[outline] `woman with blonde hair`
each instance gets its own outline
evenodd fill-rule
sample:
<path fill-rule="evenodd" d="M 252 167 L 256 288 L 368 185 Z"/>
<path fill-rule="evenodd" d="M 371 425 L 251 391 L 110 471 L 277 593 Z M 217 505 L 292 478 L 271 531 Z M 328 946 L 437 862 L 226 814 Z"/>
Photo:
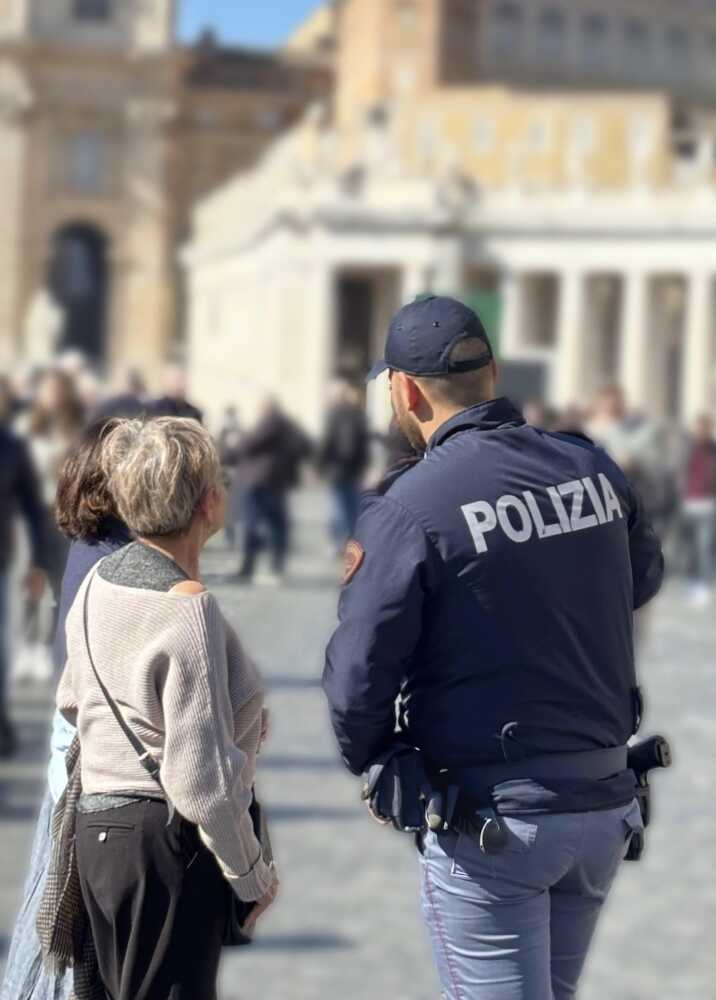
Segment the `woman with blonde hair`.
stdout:
<path fill-rule="evenodd" d="M 211 1000 L 215 997 L 219 955 L 233 891 L 239 900 L 255 904 L 248 923 L 253 923 L 275 898 L 277 883 L 274 869 L 264 861 L 249 811 L 257 755 L 262 738 L 263 694 L 260 676 L 212 596 L 200 582 L 199 556 L 208 539 L 222 528 L 227 500 L 216 450 L 207 432 L 192 420 L 163 418 L 146 422 L 124 421 L 106 438 L 103 455 L 118 513 L 137 540 L 101 561 L 82 586 L 67 619 L 67 665 L 58 690 L 58 709 L 79 728 L 82 787 L 76 822 L 76 851 L 81 887 L 104 987 L 112 1000 Z"/>

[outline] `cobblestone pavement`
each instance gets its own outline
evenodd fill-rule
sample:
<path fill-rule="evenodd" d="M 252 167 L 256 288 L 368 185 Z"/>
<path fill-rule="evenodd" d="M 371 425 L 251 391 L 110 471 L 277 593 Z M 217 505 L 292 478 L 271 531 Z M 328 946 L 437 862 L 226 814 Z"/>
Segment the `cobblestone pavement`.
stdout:
<path fill-rule="evenodd" d="M 221 979 L 221 1000 L 243 1000 L 256 995 L 283 1000 L 436 1000 L 438 991 L 419 914 L 417 864 L 409 839 L 370 823 L 358 802 L 358 785 L 338 764 L 319 685 L 323 647 L 335 619 L 337 566 L 322 555 L 322 500 L 302 501 L 303 522 L 289 584 L 279 589 L 236 589 L 221 582 L 235 559 L 219 544 L 206 557 L 207 580 L 263 668 L 269 686 L 274 728 L 260 765 L 260 790 L 269 807 L 282 878 L 282 899 L 266 919 L 254 947 L 225 955 Z M 641 675 L 649 696 L 645 732 L 664 731 L 676 745 L 676 763 L 670 773 L 656 775 L 657 814 L 644 863 L 623 868 L 601 925 L 580 995 L 581 1000 L 714 1000 L 716 996 L 716 951 L 712 943 L 716 915 L 714 758 L 713 733 L 716 711 L 712 697 L 716 627 L 713 609 L 695 610 L 685 605 L 674 584 L 651 610 Z M 0 767 L 0 953 L 5 953 L 20 890 L 42 781 L 49 709 L 48 692 L 16 692 L 14 713 L 23 734 L 22 754 L 13 764 Z"/>

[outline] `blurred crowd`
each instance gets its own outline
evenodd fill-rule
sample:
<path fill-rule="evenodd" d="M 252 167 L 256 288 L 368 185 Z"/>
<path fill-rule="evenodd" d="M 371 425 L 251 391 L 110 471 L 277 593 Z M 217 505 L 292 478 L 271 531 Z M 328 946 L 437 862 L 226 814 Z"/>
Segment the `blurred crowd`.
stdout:
<path fill-rule="evenodd" d="M 127 372 L 121 384 L 110 387 L 100 381 L 79 355 L 71 354 L 45 370 L 21 370 L 0 377 L 0 717 L 0 757 L 13 753 L 14 739 L 6 707 L 7 674 L 20 681 L 52 678 L 51 640 L 69 543 L 54 515 L 58 473 L 65 454 L 80 431 L 98 419 L 170 416 L 204 421 L 202 411 L 189 400 L 186 373 L 177 365 L 166 368 L 161 396 L 150 396 L 139 373 Z M 325 536 L 326 556 L 338 558 L 354 529 L 362 490 L 380 479 L 388 466 L 418 458 L 394 427 L 387 433 L 369 428 L 362 393 L 347 381 L 337 380 L 330 387 L 325 429 L 316 441 L 285 411 L 277 399 L 266 398 L 252 424 L 243 423 L 240 400 L 226 410 L 214 432 L 230 497 L 225 542 L 236 554 L 235 584 L 274 585 L 282 581 L 293 546 L 290 493 L 303 482 L 323 483 L 330 495 L 331 513 Z M 609 385 L 588 404 L 556 412 L 537 400 L 524 404 L 525 419 L 548 430 L 583 433 L 605 447 L 629 475 L 663 541 L 671 571 L 682 578 L 688 600 L 703 606 L 711 600 L 716 567 L 716 443 L 712 418 L 703 414 L 691 429 L 654 421 L 630 410 L 621 388 Z M 26 526 L 28 566 L 19 568 L 14 541 L 20 521 Z M 18 581 L 14 596 L 20 595 L 12 644 L 9 640 L 10 589 L 12 580 Z"/>
<path fill-rule="evenodd" d="M 529 422 L 553 431 L 578 431 L 600 444 L 625 470 L 663 542 L 670 572 L 683 578 L 689 600 L 698 605 L 710 603 L 716 571 L 716 443 L 713 418 L 708 414 L 699 415 L 692 428 L 684 428 L 672 422 L 658 422 L 631 410 L 620 386 L 612 385 L 603 388 L 588 406 L 571 406 L 561 413 L 552 410 L 539 402 L 529 402 L 523 410 Z"/>

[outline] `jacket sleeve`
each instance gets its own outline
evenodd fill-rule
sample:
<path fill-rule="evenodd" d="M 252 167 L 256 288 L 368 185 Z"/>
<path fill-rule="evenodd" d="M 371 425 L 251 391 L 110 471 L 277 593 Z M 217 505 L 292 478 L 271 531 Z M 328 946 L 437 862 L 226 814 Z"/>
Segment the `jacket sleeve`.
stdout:
<path fill-rule="evenodd" d="M 364 501 L 355 536 L 363 561 L 342 592 L 339 608 L 339 624 L 328 646 L 322 686 L 329 702 L 332 723 L 346 766 L 358 775 L 391 743 L 395 730 L 395 702 L 421 634 L 424 602 L 429 584 L 433 555 L 431 543 L 424 532 L 407 511 L 388 497 L 369 496 Z"/>
<path fill-rule="evenodd" d="M 629 545 L 632 570 L 634 601 L 634 610 L 638 610 L 651 600 L 660 590 L 664 575 L 664 559 L 660 541 L 644 509 L 643 503 L 637 492 L 628 484 L 630 508 L 628 517 Z"/>

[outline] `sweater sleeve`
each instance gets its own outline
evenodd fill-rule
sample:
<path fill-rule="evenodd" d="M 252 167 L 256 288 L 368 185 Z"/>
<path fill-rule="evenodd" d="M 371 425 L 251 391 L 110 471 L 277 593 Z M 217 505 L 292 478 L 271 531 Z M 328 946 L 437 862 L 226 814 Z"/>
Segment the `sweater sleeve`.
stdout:
<path fill-rule="evenodd" d="M 226 637 L 223 620 L 215 600 L 208 594 L 187 599 L 175 648 L 172 652 L 161 695 L 164 716 L 165 738 L 161 777 L 169 798 L 181 815 L 198 826 L 202 839 L 215 856 L 225 876 L 240 899 L 251 902 L 263 896 L 272 881 L 272 873 L 263 860 L 248 810 L 251 802 L 256 747 L 248 753 L 235 744 L 237 724 L 230 691 Z M 262 694 L 255 686 L 255 674 L 248 670 L 242 701 L 240 735 L 250 737 L 260 722 Z"/>
<path fill-rule="evenodd" d="M 56 705 L 57 709 L 68 722 L 75 726 L 77 725 L 78 703 L 73 687 L 71 662 L 68 660 L 61 675 L 56 696 Z"/>

